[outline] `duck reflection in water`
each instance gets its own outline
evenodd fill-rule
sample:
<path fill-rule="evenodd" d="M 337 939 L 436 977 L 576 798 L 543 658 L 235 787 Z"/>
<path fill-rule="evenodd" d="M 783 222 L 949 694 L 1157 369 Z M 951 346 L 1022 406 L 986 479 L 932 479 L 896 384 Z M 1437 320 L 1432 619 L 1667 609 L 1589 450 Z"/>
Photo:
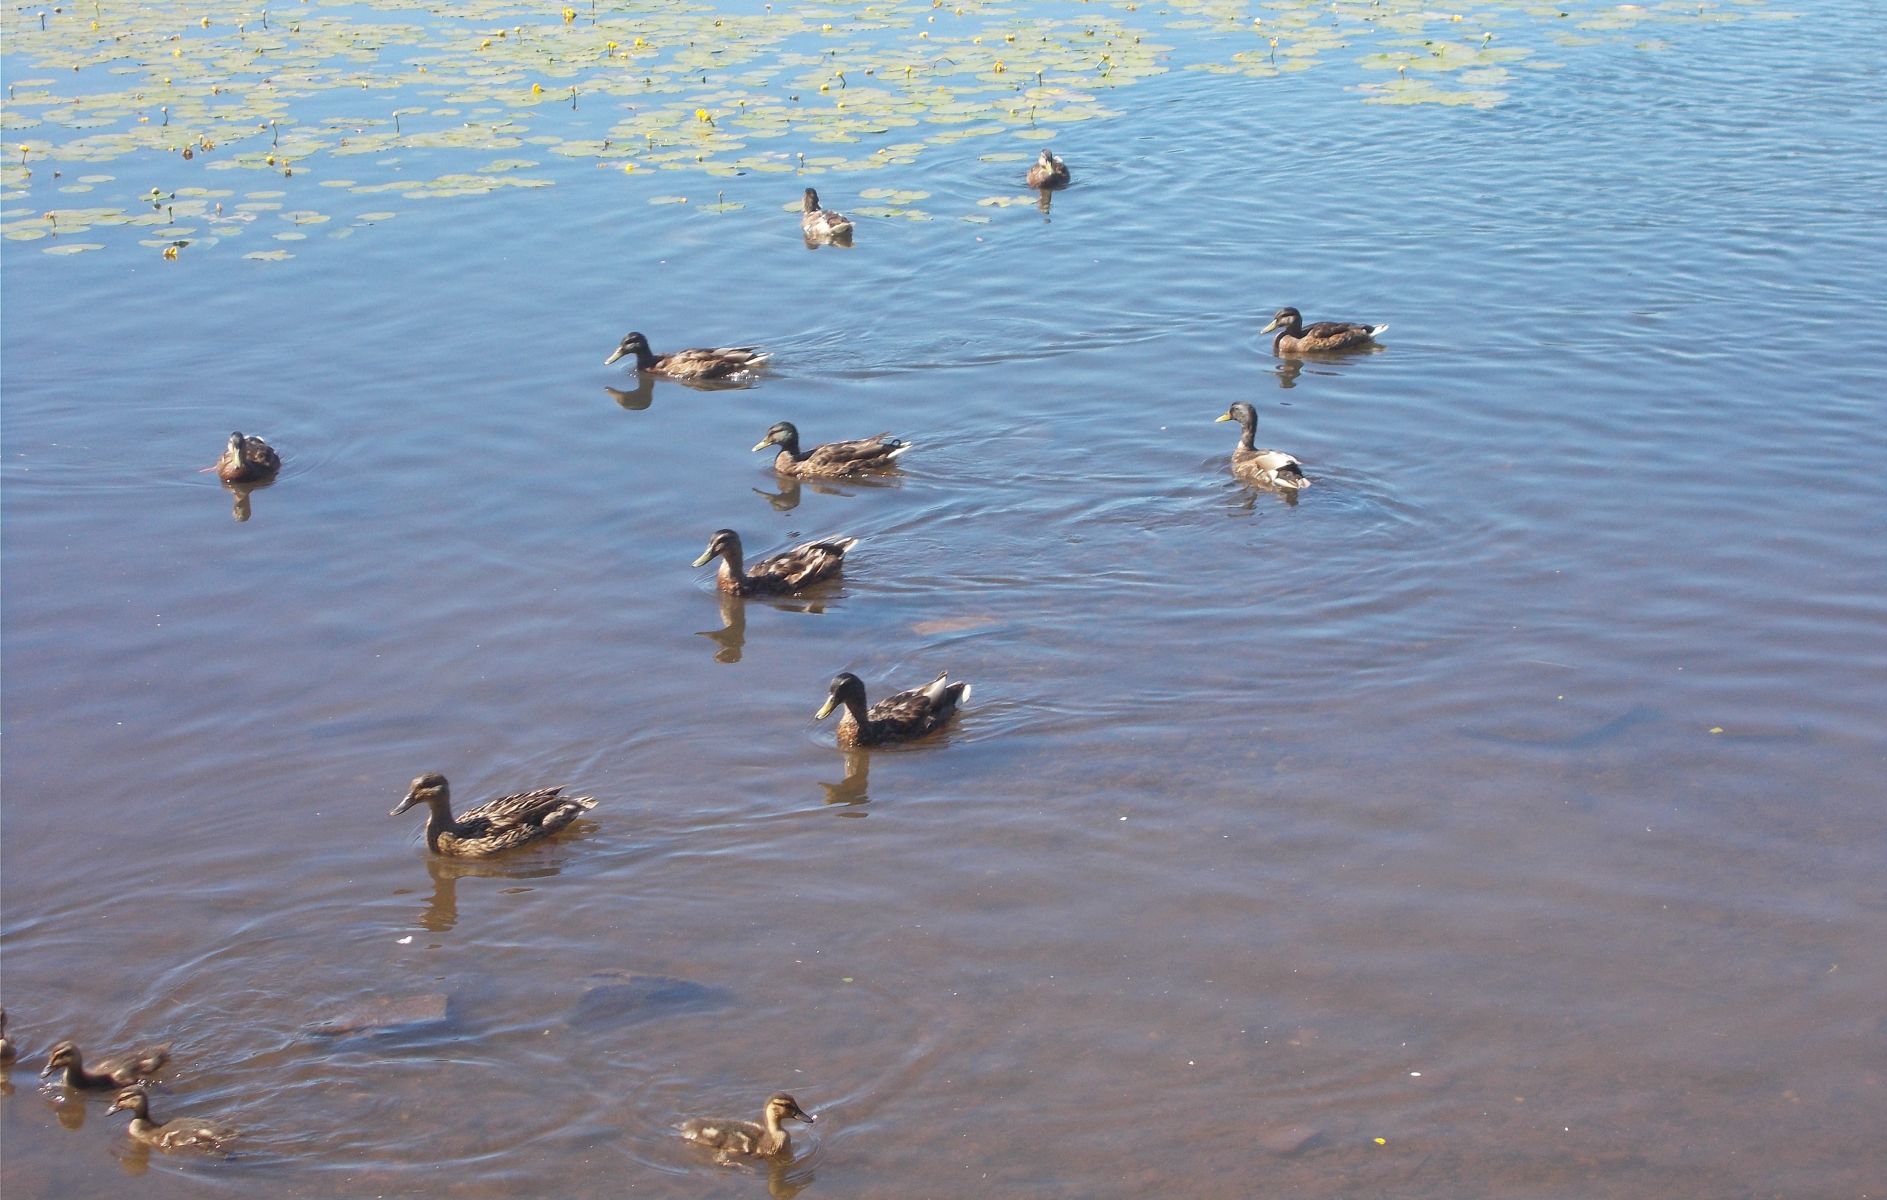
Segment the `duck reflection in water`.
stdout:
<path fill-rule="evenodd" d="M 1279 361 L 1274 365 L 1273 369 L 1281 389 L 1293 389 L 1304 368 L 1303 358 L 1286 358 Z"/>
<path fill-rule="evenodd" d="M 425 859 L 433 887 L 432 893 L 419 916 L 420 926 L 430 933 L 443 934 L 453 930 L 459 919 L 456 886 L 460 878 L 470 877 L 517 881 L 531 881 L 550 878 L 560 874 L 573 850 L 560 843 L 552 841 L 502 859 L 468 859 L 429 854 Z M 410 894 L 411 889 L 400 889 Z"/>
<path fill-rule="evenodd" d="M 811 1185 L 815 1177 L 815 1171 L 808 1165 L 787 1158 L 768 1159 L 768 1194 L 774 1200 L 790 1200 Z"/>
<path fill-rule="evenodd" d="M 722 629 L 697 631 L 696 635 L 709 639 L 717 645 L 714 657 L 716 661 L 729 664 L 740 662 L 745 642 L 746 624 L 745 603 L 741 597 L 717 591 Z"/>
<path fill-rule="evenodd" d="M 868 751 L 854 748 L 843 753 L 845 777 L 836 783 L 821 783 L 825 793 L 824 803 L 828 805 L 859 806 L 869 803 L 868 786 L 870 755 Z"/>
<path fill-rule="evenodd" d="M 251 493 L 274 485 L 274 478 L 254 483 L 226 482 L 222 485 L 232 496 L 232 518 L 239 523 L 247 522 L 252 514 Z"/>
<path fill-rule="evenodd" d="M 652 376 L 637 373 L 635 385 L 630 389 L 626 390 L 607 385 L 604 390 L 609 394 L 618 406 L 627 411 L 644 411 L 650 408 L 653 400 L 654 388 L 654 380 Z"/>

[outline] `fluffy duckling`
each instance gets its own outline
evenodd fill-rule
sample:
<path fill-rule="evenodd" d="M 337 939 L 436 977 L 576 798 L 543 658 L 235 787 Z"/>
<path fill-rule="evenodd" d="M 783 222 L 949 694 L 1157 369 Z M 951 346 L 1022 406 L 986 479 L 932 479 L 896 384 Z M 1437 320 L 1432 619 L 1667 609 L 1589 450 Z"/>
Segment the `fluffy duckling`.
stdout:
<path fill-rule="evenodd" d="M 1057 157 L 1045 147 L 1040 153 L 1037 162 L 1030 167 L 1025 178 L 1027 186 L 1037 189 L 1057 189 L 1067 186 L 1070 181 L 1070 172 L 1064 161 Z"/>
<path fill-rule="evenodd" d="M 1286 307 L 1277 311 L 1272 321 L 1261 330 L 1261 334 L 1280 329 L 1273 341 L 1274 354 L 1327 352 L 1359 348 L 1369 344 L 1388 328 L 1387 324 L 1370 325 L 1359 323 L 1325 321 L 1305 326 L 1297 309 Z"/>
<path fill-rule="evenodd" d="M 16 1045 L 5 1035 L 6 1023 L 6 1013 L 4 1007 L 0 1007 L 0 1065 L 7 1065 L 15 1061 L 17 1054 Z"/>
<path fill-rule="evenodd" d="M 637 369 L 679 380 L 721 379 L 740 374 L 760 365 L 768 358 L 767 354 L 750 347 L 698 348 L 686 349 L 659 356 L 653 353 L 644 335 L 639 332 L 629 332 L 605 361 L 606 367 L 631 354 L 636 358 Z"/>
<path fill-rule="evenodd" d="M 1310 481 L 1304 474 L 1296 457 L 1282 451 L 1256 448 L 1254 439 L 1258 420 L 1254 407 L 1244 402 L 1235 402 L 1226 413 L 1215 418 L 1215 422 L 1236 421 L 1241 425 L 1241 437 L 1232 457 L 1232 466 L 1236 473 L 1260 484 L 1295 490 L 1309 486 Z"/>
<path fill-rule="evenodd" d="M 839 674 L 830 682 L 828 698 L 815 715 L 821 721 L 837 707 L 845 707 L 836 735 L 838 746 L 850 747 L 913 739 L 927 735 L 943 725 L 972 691 L 969 682 L 949 683 L 946 671 L 926 686 L 894 694 L 867 709 L 865 687 L 858 677 L 848 672 Z"/>
<path fill-rule="evenodd" d="M 762 1123 L 708 1118 L 691 1118 L 678 1125 L 684 1139 L 715 1150 L 724 1162 L 738 1156 L 769 1157 L 786 1153 L 790 1147 L 790 1136 L 781 1123 L 788 1118 L 811 1124 L 816 1118 L 802 1109 L 790 1094 L 779 1092 L 769 1098 L 763 1110 Z"/>
<path fill-rule="evenodd" d="M 107 1112 L 129 1111 L 133 1114 L 128 1130 L 131 1137 L 139 1141 L 164 1150 L 188 1148 L 207 1150 L 223 1150 L 238 1136 L 236 1130 L 226 1125 L 192 1118 L 174 1118 L 167 1122 L 155 1122 L 150 1118 L 148 1090 L 142 1086 L 131 1086 L 119 1092 Z"/>
<path fill-rule="evenodd" d="M 40 1074 L 42 1080 L 57 1071 L 63 1071 L 62 1083 L 67 1087 L 85 1089 L 119 1088 L 152 1079 L 169 1059 L 169 1045 L 163 1045 L 145 1048 L 125 1056 L 105 1059 L 88 1069 L 83 1062 L 81 1052 L 71 1040 L 64 1040 L 53 1047 Z"/>
<path fill-rule="evenodd" d="M 426 803 L 431 810 L 426 827 L 426 843 L 433 853 L 458 857 L 486 857 L 557 833 L 595 805 L 594 797 L 563 797 L 559 786 L 496 798 L 454 817 L 450 805 L 449 786 L 444 776 L 433 771 L 415 778 L 406 796 L 389 814 L 396 817 L 416 804 Z"/>
<path fill-rule="evenodd" d="M 883 433 L 866 438 L 828 443 L 802 452 L 799 433 L 794 423 L 782 421 L 773 425 L 751 450 L 757 452 L 774 445 L 781 447 L 774 460 L 775 470 L 782 474 L 806 477 L 838 477 L 872 471 L 884 471 L 896 468 L 896 459 L 911 448 L 911 444 Z"/>
<path fill-rule="evenodd" d="M 849 241 L 854 233 L 853 221 L 838 212 L 821 207 L 818 195 L 814 188 L 808 187 L 804 190 L 802 224 L 803 235 L 808 242 Z"/>
<path fill-rule="evenodd" d="M 847 537 L 808 542 L 745 566 L 740 536 L 732 529 L 720 529 L 713 534 L 705 550 L 692 564 L 696 567 L 704 566 L 718 555 L 723 560 L 718 575 L 718 585 L 721 591 L 734 595 L 794 593 L 836 576 L 841 570 L 844 555 L 858 543 L 858 539 Z"/>
<path fill-rule="evenodd" d="M 261 438 L 232 431 L 224 452 L 212 469 L 227 483 L 255 483 L 272 479 L 280 469 L 281 463 L 278 453 Z"/>

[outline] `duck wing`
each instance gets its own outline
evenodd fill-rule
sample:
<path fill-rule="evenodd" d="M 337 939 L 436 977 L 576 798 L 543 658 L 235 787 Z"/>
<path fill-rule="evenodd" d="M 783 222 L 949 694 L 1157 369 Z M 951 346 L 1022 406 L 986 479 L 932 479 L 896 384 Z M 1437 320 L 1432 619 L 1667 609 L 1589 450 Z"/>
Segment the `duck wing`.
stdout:
<path fill-rule="evenodd" d="M 865 438 L 827 443 L 814 448 L 798 465 L 803 470 L 828 474 L 842 474 L 857 470 L 889 468 L 895 464 L 896 458 L 910 448 L 909 444 L 886 433 L 881 433 Z"/>
<path fill-rule="evenodd" d="M 869 710 L 868 719 L 881 733 L 896 736 L 917 736 L 934 730 L 952 715 L 960 702 L 968 696 L 971 689 L 967 682 L 949 683 L 946 671 L 924 687 L 897 693 L 880 701 Z"/>

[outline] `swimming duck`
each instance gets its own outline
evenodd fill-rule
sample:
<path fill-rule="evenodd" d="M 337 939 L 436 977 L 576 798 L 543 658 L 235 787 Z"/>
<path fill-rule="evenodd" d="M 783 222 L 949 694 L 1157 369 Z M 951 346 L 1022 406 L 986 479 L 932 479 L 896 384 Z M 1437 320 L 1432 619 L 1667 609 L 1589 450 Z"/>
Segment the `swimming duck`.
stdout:
<path fill-rule="evenodd" d="M 735 595 L 794 593 L 838 575 L 844 555 L 858 543 L 858 539 L 847 537 L 808 542 L 755 562 L 751 567 L 744 567 L 742 545 L 738 534 L 730 529 L 720 529 L 713 534 L 705 550 L 692 564 L 697 567 L 704 566 L 718 555 L 723 559 L 717 578 L 720 591 Z"/>
<path fill-rule="evenodd" d="M 825 241 L 849 241 L 854 231 L 853 222 L 838 212 L 821 207 L 818 195 L 815 189 L 808 187 L 804 191 L 802 225 L 803 235 L 808 242 L 815 243 Z"/>
<path fill-rule="evenodd" d="M 1070 181 L 1070 173 L 1064 161 L 1057 157 L 1045 147 L 1040 153 L 1037 162 L 1030 167 L 1025 178 L 1027 186 L 1037 189 L 1053 189 L 1067 186 Z"/>
<path fill-rule="evenodd" d="M 736 1156 L 768 1157 L 786 1153 L 790 1146 L 790 1136 L 782 1126 L 784 1120 L 793 1119 L 811 1124 L 817 1119 L 805 1112 L 790 1094 L 779 1092 L 770 1097 L 763 1110 L 762 1123 L 706 1118 L 689 1118 L 678 1126 L 682 1136 L 693 1143 L 714 1149 L 724 1161 Z"/>
<path fill-rule="evenodd" d="M 6 1015 L 4 1007 L 0 1007 L 0 1065 L 10 1064 L 15 1060 L 17 1052 L 15 1044 L 5 1036 L 6 1021 Z"/>
<path fill-rule="evenodd" d="M 559 786 L 496 798 L 454 817 L 451 810 L 449 787 L 444 775 L 432 772 L 416 777 L 404 799 L 389 813 L 394 817 L 423 802 L 431 807 L 426 829 L 427 845 L 435 853 L 459 857 L 485 857 L 554 834 L 596 805 L 593 797 L 563 797 Z"/>
<path fill-rule="evenodd" d="M 700 348 L 686 349 L 659 356 L 653 353 L 644 335 L 639 332 L 629 332 L 605 361 L 606 367 L 631 354 L 635 357 L 638 369 L 680 380 L 721 379 L 745 372 L 764 363 L 769 355 L 750 347 Z"/>
<path fill-rule="evenodd" d="M 1292 307 L 1286 307 L 1277 311 L 1272 321 L 1261 330 L 1261 334 L 1280 329 L 1273 342 L 1273 349 L 1276 354 L 1325 352 L 1359 348 L 1368 344 L 1388 328 L 1387 324 L 1372 325 L 1357 323 L 1326 321 L 1304 326 L 1299 311 Z"/>
<path fill-rule="evenodd" d="M 102 1060 L 89 1070 L 84 1064 L 78 1047 L 71 1040 L 64 1040 L 53 1047 L 40 1074 L 43 1079 L 63 1069 L 63 1085 L 73 1088 L 100 1089 L 122 1087 L 153 1078 L 169 1058 L 169 1045 L 163 1045 L 145 1048 L 125 1056 Z"/>
<path fill-rule="evenodd" d="M 775 444 L 781 447 L 774 461 L 775 470 L 785 475 L 828 477 L 837 477 L 869 471 L 891 470 L 897 466 L 896 459 L 911 448 L 911 444 L 883 433 L 866 438 L 822 444 L 808 451 L 801 451 L 798 431 L 791 422 L 782 421 L 773 425 L 762 440 L 751 449 L 756 452 Z"/>
<path fill-rule="evenodd" d="M 130 1111 L 133 1115 L 128 1130 L 131 1138 L 165 1150 L 187 1148 L 210 1150 L 224 1149 L 239 1135 L 228 1125 L 191 1118 L 174 1118 L 167 1122 L 155 1122 L 149 1116 L 149 1092 L 144 1086 L 130 1086 L 119 1092 L 107 1112 Z"/>
<path fill-rule="evenodd" d="M 821 721 L 840 705 L 846 707 L 836 734 L 838 746 L 847 747 L 913 739 L 929 734 L 943 725 L 972 691 L 969 682 L 948 683 L 946 671 L 926 686 L 894 694 L 867 709 L 865 688 L 858 677 L 848 672 L 839 674 L 830 682 L 828 698 L 815 715 Z"/>
<path fill-rule="evenodd" d="M 260 437 L 246 436 L 239 432 L 232 432 L 226 449 L 213 468 L 222 480 L 233 483 L 252 483 L 272 479 L 281 467 L 279 455 Z"/>
<path fill-rule="evenodd" d="M 1236 421 L 1241 424 L 1241 436 L 1232 458 L 1233 471 L 1256 483 L 1290 489 L 1300 489 L 1309 485 L 1310 481 L 1304 474 L 1296 457 L 1282 451 L 1256 448 L 1254 440 L 1258 419 L 1254 408 L 1246 402 L 1236 402 L 1223 414 L 1216 418 L 1215 422 Z"/>

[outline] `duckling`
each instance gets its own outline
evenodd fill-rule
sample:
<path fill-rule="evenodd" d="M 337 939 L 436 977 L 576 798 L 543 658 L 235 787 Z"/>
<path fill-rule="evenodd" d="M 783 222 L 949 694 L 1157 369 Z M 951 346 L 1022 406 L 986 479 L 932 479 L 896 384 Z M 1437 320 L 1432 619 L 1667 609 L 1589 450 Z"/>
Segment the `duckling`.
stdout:
<path fill-rule="evenodd" d="M 0 1007 L 0 1065 L 6 1065 L 14 1062 L 17 1054 L 16 1045 L 5 1035 L 6 1021 L 6 1013 L 4 1007 Z"/>
<path fill-rule="evenodd" d="M 1388 328 L 1387 324 L 1372 325 L 1357 323 L 1326 321 L 1304 326 L 1299 311 L 1292 307 L 1286 307 L 1277 311 L 1272 321 L 1259 332 L 1267 333 L 1274 329 L 1280 329 L 1273 342 L 1273 351 L 1277 354 L 1326 352 L 1359 348 L 1369 344 Z"/>
<path fill-rule="evenodd" d="M 821 721 L 840 705 L 846 707 L 835 736 L 839 747 L 849 747 L 912 739 L 926 735 L 941 727 L 972 692 L 969 682 L 948 684 L 946 671 L 926 686 L 894 694 L 867 709 L 865 688 L 858 677 L 848 672 L 839 674 L 830 682 L 828 698 L 814 716 Z"/>
<path fill-rule="evenodd" d="M 62 1083 L 69 1088 L 101 1089 L 125 1086 L 152 1079 L 168 1060 L 170 1048 L 167 1044 L 145 1048 L 125 1056 L 101 1060 L 91 1069 L 85 1068 L 79 1048 L 71 1040 L 64 1040 L 53 1047 L 40 1074 L 43 1079 L 63 1069 Z"/>
<path fill-rule="evenodd" d="M 804 190 L 802 228 L 804 238 L 810 243 L 833 241 L 849 241 L 854 233 L 853 221 L 838 212 L 821 207 L 818 195 L 814 188 L 808 187 Z"/>
<path fill-rule="evenodd" d="M 791 422 L 782 421 L 773 425 L 751 451 L 757 452 L 775 444 L 781 447 L 774 461 L 775 470 L 782 474 L 798 476 L 837 477 L 871 471 L 891 470 L 897 466 L 896 459 L 911 448 L 912 444 L 882 433 L 866 438 L 822 444 L 809 451 L 801 451 L 798 431 Z"/>
<path fill-rule="evenodd" d="M 734 595 L 794 593 L 836 576 L 841 569 L 844 555 L 858 544 L 858 539 L 847 537 L 808 542 L 755 562 L 750 568 L 744 567 L 742 545 L 738 534 L 730 529 L 720 529 L 713 534 L 706 549 L 692 564 L 696 567 L 704 566 L 718 555 L 723 559 L 718 576 L 718 585 L 721 591 Z"/>
<path fill-rule="evenodd" d="M 119 1092 L 107 1112 L 129 1111 L 133 1114 L 128 1130 L 132 1138 L 164 1150 L 188 1148 L 207 1150 L 224 1150 L 238 1136 L 237 1131 L 227 1125 L 191 1118 L 174 1118 L 167 1122 L 156 1122 L 150 1119 L 148 1090 L 142 1086 L 130 1086 Z"/>
<path fill-rule="evenodd" d="M 432 772 L 416 777 L 402 801 L 389 814 L 396 817 L 420 802 L 431 806 L 426 829 L 427 846 L 435 853 L 459 857 L 485 857 L 554 834 L 596 805 L 594 798 L 587 796 L 570 798 L 561 796 L 562 787 L 552 787 L 496 798 L 454 817 L 451 810 L 449 787 L 444 775 Z"/>
<path fill-rule="evenodd" d="M 762 1123 L 706 1118 L 689 1118 L 677 1126 L 684 1138 L 696 1144 L 715 1149 L 721 1161 L 730 1161 L 734 1156 L 769 1157 L 786 1153 L 790 1147 L 790 1136 L 782 1126 L 783 1120 L 794 1119 L 810 1124 L 816 1120 L 815 1116 L 804 1111 L 790 1094 L 779 1092 L 769 1098 L 763 1110 Z"/>
<path fill-rule="evenodd" d="M 1064 161 L 1057 157 L 1045 147 L 1040 153 L 1037 162 L 1030 167 L 1025 178 L 1027 186 L 1037 189 L 1057 189 L 1069 185 L 1071 177 L 1069 170 Z"/>
<path fill-rule="evenodd" d="M 644 335 L 639 332 L 629 332 L 605 361 L 606 366 L 632 354 L 637 361 L 637 369 L 679 380 L 721 379 L 740 374 L 760 365 L 770 356 L 751 347 L 693 348 L 658 356 L 653 353 Z"/>
<path fill-rule="evenodd" d="M 1242 429 L 1240 440 L 1231 459 L 1234 471 L 1256 483 L 1294 490 L 1309 486 L 1311 482 L 1303 473 L 1298 459 L 1282 451 L 1255 448 L 1254 440 L 1258 419 L 1254 408 L 1246 402 L 1235 402 L 1225 414 L 1215 418 L 1215 422 L 1238 421 Z"/>
<path fill-rule="evenodd" d="M 260 437 L 246 436 L 239 432 L 231 432 L 226 449 L 212 469 L 227 483 L 253 483 L 272 479 L 280 469 L 281 463 L 278 453 Z"/>

